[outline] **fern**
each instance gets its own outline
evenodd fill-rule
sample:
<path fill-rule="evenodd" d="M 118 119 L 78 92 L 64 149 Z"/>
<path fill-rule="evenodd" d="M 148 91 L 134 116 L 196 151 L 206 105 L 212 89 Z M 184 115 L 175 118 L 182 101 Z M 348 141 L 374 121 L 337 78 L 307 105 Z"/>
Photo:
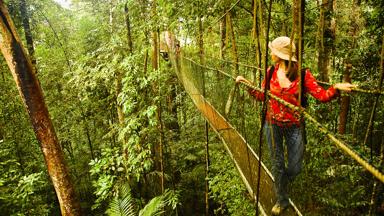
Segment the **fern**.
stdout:
<path fill-rule="evenodd" d="M 112 216 L 137 216 L 135 215 L 144 216 L 156 216 L 160 215 L 164 213 L 164 209 L 166 206 L 170 206 L 174 209 L 178 203 L 178 194 L 173 191 L 166 190 L 163 194 L 154 198 L 137 214 L 134 198 L 132 198 L 130 188 L 126 185 L 121 185 L 116 195 L 113 199 L 109 205 L 109 209 L 106 211 L 107 215 Z"/>
<path fill-rule="evenodd" d="M 116 196 L 114 197 L 109 206 L 109 208 L 106 213 L 110 216 L 137 216 L 134 203 L 134 199 L 132 198 L 131 193 L 129 186 L 123 185 L 119 188 L 119 189 Z"/>
<path fill-rule="evenodd" d="M 154 198 L 141 210 L 140 211 L 139 216 L 156 216 L 161 214 L 165 211 L 163 209 L 165 206 L 164 195 L 162 195 Z"/>

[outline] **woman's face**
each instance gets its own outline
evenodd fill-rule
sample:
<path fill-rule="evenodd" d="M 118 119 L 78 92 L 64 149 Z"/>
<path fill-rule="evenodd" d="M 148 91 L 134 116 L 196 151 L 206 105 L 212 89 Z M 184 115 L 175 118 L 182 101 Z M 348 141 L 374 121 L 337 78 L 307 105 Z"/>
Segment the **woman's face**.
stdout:
<path fill-rule="evenodd" d="M 280 58 L 278 57 L 273 53 L 271 53 L 271 58 L 274 63 L 275 63 L 279 62 Z"/>

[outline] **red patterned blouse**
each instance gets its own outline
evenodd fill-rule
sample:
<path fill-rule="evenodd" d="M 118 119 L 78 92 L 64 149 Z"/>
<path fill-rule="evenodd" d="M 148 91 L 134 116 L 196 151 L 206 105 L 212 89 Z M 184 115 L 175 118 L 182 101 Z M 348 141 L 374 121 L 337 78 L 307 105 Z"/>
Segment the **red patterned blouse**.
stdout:
<path fill-rule="evenodd" d="M 267 112 L 266 117 L 266 121 L 270 123 L 280 125 L 280 126 L 294 124 L 300 125 L 300 114 L 296 111 L 294 111 L 275 100 L 270 98 L 268 102 Z M 299 77 L 291 83 L 289 87 L 285 88 L 280 87 L 280 85 L 278 81 L 277 72 L 279 65 L 276 63 L 275 68 L 270 81 L 270 89 L 271 93 L 294 105 L 298 106 L 299 88 Z M 305 93 L 309 93 L 318 100 L 322 102 L 327 102 L 337 97 L 339 91 L 332 86 L 326 90 L 319 85 L 314 77 L 311 73 L 309 69 L 306 70 L 304 81 L 305 79 Z M 258 100 L 264 100 L 264 93 L 253 89 L 249 89 L 248 92 Z M 262 83 L 262 89 L 265 85 L 265 79 Z M 269 68 L 267 72 L 269 74 Z"/>

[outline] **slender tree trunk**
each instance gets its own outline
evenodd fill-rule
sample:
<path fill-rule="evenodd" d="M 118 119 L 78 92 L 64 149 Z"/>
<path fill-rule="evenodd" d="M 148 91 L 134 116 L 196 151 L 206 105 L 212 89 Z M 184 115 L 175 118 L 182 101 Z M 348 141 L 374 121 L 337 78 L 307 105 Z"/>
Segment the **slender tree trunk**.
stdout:
<path fill-rule="evenodd" d="M 114 31 L 115 24 L 114 21 L 115 23 L 114 18 L 114 13 L 115 7 L 114 0 L 110 0 L 109 3 L 109 23 L 110 33 L 112 34 Z"/>
<path fill-rule="evenodd" d="M 323 0 L 321 5 L 320 14 L 320 25 L 319 33 L 320 39 L 319 37 L 318 52 L 318 70 L 320 73 L 319 79 L 328 83 L 329 79 L 330 57 L 330 54 L 333 49 L 334 42 L 335 38 L 334 20 L 332 20 L 333 4 L 334 0 Z"/>
<path fill-rule="evenodd" d="M 208 216 L 209 214 L 209 167 L 210 163 L 209 158 L 209 139 L 208 132 L 209 126 L 207 121 L 205 121 L 205 126 L 204 130 L 205 138 L 205 168 L 205 215 Z M 200 64 L 205 66 L 204 50 L 203 29 L 203 25 L 202 18 L 200 15 L 198 23 L 199 28 L 198 37 L 199 38 L 197 38 L 199 46 L 199 50 Z M 203 97 L 207 96 L 206 95 L 205 76 L 205 72 L 204 68 L 201 68 L 202 77 L 203 85 Z"/>
<path fill-rule="evenodd" d="M 149 53 L 148 55 L 148 50 L 146 50 L 144 58 L 143 73 L 145 77 L 147 75 L 148 67 L 148 57 Z"/>
<path fill-rule="evenodd" d="M 162 114 L 161 93 L 160 82 L 157 82 L 154 87 L 155 92 L 157 91 L 159 95 L 159 100 L 157 108 L 157 116 L 158 124 L 159 136 L 159 142 L 155 148 L 155 155 L 157 155 L 157 159 L 156 160 L 158 165 L 157 166 L 161 173 L 160 183 L 161 188 L 161 192 L 164 192 L 165 181 L 164 176 L 163 150 L 164 139 L 163 130 Z M 153 44 L 152 51 L 153 51 L 152 56 L 152 65 L 153 69 L 155 72 L 159 72 L 159 35 L 157 27 L 156 27 L 152 33 L 152 40 Z M 152 13 L 154 18 L 156 18 L 157 10 L 157 1 L 155 0 L 152 3 Z"/>
<path fill-rule="evenodd" d="M 348 118 L 348 114 L 350 103 L 350 97 L 349 95 L 345 95 L 341 97 L 341 104 L 339 118 L 339 123 L 338 132 L 341 134 L 345 134 L 346 130 L 346 126 Z M 343 75 L 343 82 L 351 82 L 351 79 L 350 72 L 352 68 L 352 65 L 347 63 L 345 71 Z"/>
<path fill-rule="evenodd" d="M 122 73 L 118 68 L 116 72 L 115 85 L 115 90 L 116 104 L 116 108 L 118 116 L 119 125 L 122 127 L 124 126 L 124 123 L 125 119 L 122 105 L 119 101 L 119 96 L 122 90 L 122 77 L 123 77 Z"/>
<path fill-rule="evenodd" d="M 227 20 L 225 16 L 220 22 L 220 33 L 221 37 L 220 46 L 220 55 L 221 59 L 225 60 L 226 46 L 226 35 L 227 35 L 226 31 L 227 27 L 226 20 Z"/>
<path fill-rule="evenodd" d="M 122 129 L 124 127 L 125 119 L 124 113 L 123 111 L 123 107 L 119 100 L 119 95 L 121 94 L 122 90 L 122 84 L 123 74 L 124 74 L 120 69 L 116 69 L 115 88 L 116 105 L 116 109 L 117 111 L 119 124 Z M 111 33 L 115 32 L 114 31 L 113 24 L 113 12 L 112 1 L 111 1 L 110 20 L 110 25 Z M 129 54 L 131 54 L 132 50 L 132 44 L 129 44 L 130 41 L 131 43 L 133 42 L 128 40 L 128 44 Z M 123 143 L 126 143 L 125 137 L 123 140 Z M 126 28 L 129 28 L 129 24 L 128 22 L 128 27 Z M 130 29 L 127 30 L 130 31 Z"/>
<path fill-rule="evenodd" d="M 379 95 L 376 95 L 375 98 L 371 112 L 369 121 L 364 141 L 363 146 L 366 146 L 368 142 L 368 139 L 371 137 L 374 123 L 374 119 L 376 114 L 377 107 L 379 102 Z M 384 58 L 384 35 L 383 37 L 381 57 L 380 68 L 381 72 L 378 85 L 378 88 L 381 92 L 383 83 L 384 75 L 384 70 L 383 66 Z M 372 149 L 372 146 L 371 147 Z"/>
<path fill-rule="evenodd" d="M 227 20 L 227 33 L 230 34 L 232 53 L 233 62 L 235 63 L 234 65 L 234 69 L 232 73 L 233 76 L 235 76 L 239 74 L 239 67 L 238 63 L 239 61 L 235 36 L 231 14 L 229 12 L 226 16 Z M 225 109 L 225 116 L 228 116 L 230 113 L 235 96 L 238 86 L 239 85 L 234 85 L 231 90 L 229 94 L 229 97 L 226 104 Z"/>
<path fill-rule="evenodd" d="M 0 0 L 0 29 L 1 33 L 0 42 L 0 48 L 7 62 L 29 115 L 36 135 L 41 147 L 49 173 L 55 189 L 60 205 L 62 215 L 81 215 L 80 205 L 76 198 L 75 193 L 66 164 L 65 165 L 64 156 L 52 124 L 39 82 L 36 77 L 33 67 L 29 58 L 22 47 L 21 41 L 12 22 L 7 10 L 2 0 Z"/>
<path fill-rule="evenodd" d="M 87 138 L 88 143 L 90 150 L 92 159 L 94 160 L 95 158 L 93 148 L 92 142 L 88 126 L 87 124 L 85 127 Z"/>
<path fill-rule="evenodd" d="M 171 139 L 177 140 L 179 139 L 180 127 L 178 119 L 178 105 L 179 105 L 176 100 L 177 96 L 177 79 L 176 75 L 173 74 L 175 73 L 171 73 L 171 77 L 169 79 L 167 83 L 168 83 L 171 89 L 167 97 L 167 105 L 168 109 L 167 110 L 169 114 L 171 117 L 168 124 L 167 125 L 167 129 L 171 130 L 173 135 Z M 172 68 L 170 63 L 167 63 L 168 68 L 171 70 Z"/>
<path fill-rule="evenodd" d="M 265 31 L 264 25 L 265 27 L 264 15 L 263 17 L 264 11 L 262 1 L 263 0 L 255 0 L 257 1 L 258 13 L 258 22 L 259 36 L 258 41 L 259 45 L 260 55 L 261 59 L 259 67 L 261 68 L 261 64 L 264 65 L 269 64 L 264 60 L 266 59 L 264 55 L 265 55 L 265 51 L 266 47 L 265 47 L 260 44 L 265 44 L 266 37 L 268 37 L 268 35 L 265 35 L 266 29 Z"/>
<path fill-rule="evenodd" d="M 66 50 L 66 49 L 60 39 L 55 29 L 48 18 L 48 17 L 45 16 L 44 13 L 40 12 L 40 15 L 43 16 L 46 21 L 54 34 L 54 35 L 62 50 L 65 57 L 66 63 L 68 67 L 68 68 L 71 72 L 72 68 L 71 64 L 69 60 L 69 56 Z"/>
<path fill-rule="evenodd" d="M 152 66 L 154 71 L 157 71 L 158 69 L 158 59 L 159 53 L 158 46 L 159 48 L 158 37 L 158 33 L 157 31 L 153 31 L 152 34 L 152 43 L 153 41 L 152 48 Z"/>
<path fill-rule="evenodd" d="M 260 68 L 261 68 L 261 64 L 262 54 L 260 43 L 260 31 L 259 27 L 260 27 L 258 15 L 257 11 L 258 7 L 257 0 L 253 0 L 253 26 L 252 33 L 254 46 L 255 52 L 255 57 L 256 65 Z M 261 82 L 261 78 L 260 74 L 262 73 L 257 73 L 257 69 L 253 69 L 253 82 L 256 83 L 256 81 Z"/>
<path fill-rule="evenodd" d="M 350 96 L 342 96 L 341 99 L 341 108 L 339 116 L 339 128 L 338 132 L 341 134 L 345 134 L 346 132 L 346 127 L 348 119 L 348 113 L 350 105 Z M 356 24 L 356 13 L 358 13 L 356 1 L 354 1 L 353 6 L 353 11 L 350 15 L 350 21 L 351 29 L 349 33 L 352 36 L 353 40 L 350 47 L 352 53 L 356 46 L 356 37 L 358 33 L 358 27 Z M 351 82 L 351 73 L 352 67 L 351 60 L 347 57 L 346 64 L 346 69 L 343 75 L 343 82 Z M 353 137 L 355 137 L 355 129 L 353 129 Z M 351 55 L 350 53 L 349 56 Z"/>
<path fill-rule="evenodd" d="M 30 18 L 27 5 L 26 0 L 20 0 L 20 9 L 23 25 L 25 36 L 27 44 L 27 48 L 30 56 L 33 67 L 36 67 L 36 61 L 34 53 L 35 52 L 34 49 L 32 33 L 31 31 L 29 22 Z"/>
<path fill-rule="evenodd" d="M 220 53 L 220 60 L 225 60 L 226 51 L 227 45 L 227 25 L 226 18 L 225 16 L 221 19 L 220 24 Z M 223 75 L 217 71 L 216 76 L 216 81 L 218 85 L 218 91 L 215 95 L 216 100 L 218 103 L 218 109 L 221 114 L 225 113 L 225 99 L 221 96 L 224 95 L 223 86 Z M 227 64 L 223 61 L 221 61 L 221 63 L 220 67 L 223 71 Z M 224 13 L 226 10 L 226 8 L 224 8 Z"/>
<path fill-rule="evenodd" d="M 128 50 L 129 54 L 132 54 L 133 50 L 133 45 L 131 33 L 130 17 L 129 15 L 128 2 L 126 2 L 124 7 L 125 13 L 125 19 L 127 31 Z"/>
<path fill-rule="evenodd" d="M 227 22 L 228 28 L 230 35 L 231 40 L 232 56 L 233 62 L 235 63 L 234 68 L 234 70 L 232 74 L 234 76 L 238 75 L 239 71 L 239 64 L 238 66 L 239 60 L 237 46 L 236 42 L 235 33 L 234 31 L 232 18 L 230 13 L 228 13 L 227 16 Z"/>
<path fill-rule="evenodd" d="M 297 16 L 294 19 L 296 23 L 296 32 L 298 44 L 298 51 L 297 49 L 298 57 L 298 71 L 302 71 L 301 70 L 302 68 L 304 49 L 304 26 L 305 18 L 304 20 L 305 8 L 305 0 L 295 0 L 298 5 L 295 8 L 294 16 Z M 305 90 L 303 89 L 301 84 L 299 87 L 299 104 L 301 107 L 302 96 L 301 92 Z M 304 78 L 303 76 L 302 78 L 302 73 L 300 72 L 299 75 L 300 83 Z M 302 127 L 302 131 L 303 130 L 305 129 Z M 303 124 L 300 125 L 303 126 L 305 125 Z"/>

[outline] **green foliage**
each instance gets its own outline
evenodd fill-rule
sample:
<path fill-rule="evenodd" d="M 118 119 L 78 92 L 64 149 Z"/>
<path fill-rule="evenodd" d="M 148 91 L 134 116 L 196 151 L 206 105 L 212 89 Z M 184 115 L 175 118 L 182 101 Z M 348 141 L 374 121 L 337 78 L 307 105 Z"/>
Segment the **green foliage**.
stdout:
<path fill-rule="evenodd" d="M 41 172 L 39 173 L 34 173 L 30 175 L 26 176 L 22 176 L 22 177 L 19 181 L 17 188 L 14 193 L 18 199 L 22 200 L 23 203 L 28 203 L 29 201 L 30 196 L 35 192 L 40 185 L 44 184 L 44 181 L 42 181 L 41 176 L 44 174 Z"/>
<path fill-rule="evenodd" d="M 228 153 L 223 150 L 225 149 L 215 149 L 211 154 L 211 159 L 212 163 L 211 168 L 211 175 L 209 179 L 210 196 L 219 206 L 214 210 L 216 215 L 254 215 L 255 207 L 254 207 L 246 189 L 232 161 L 225 155 Z"/>
<path fill-rule="evenodd" d="M 114 215 L 123 216 L 135 216 L 136 214 L 134 202 L 134 200 L 131 195 L 131 192 L 129 187 L 125 185 L 121 186 L 112 200 L 109 205 L 109 208 L 106 213 L 111 216 L 116 216 Z"/>
<path fill-rule="evenodd" d="M 122 157 L 117 148 L 112 149 L 106 148 L 101 154 L 101 159 L 96 158 L 90 162 L 90 174 L 96 179 L 92 183 L 95 189 L 95 194 L 97 198 L 92 208 L 95 209 L 101 206 L 102 203 L 110 199 L 112 195 L 112 190 L 114 185 L 116 181 L 117 176 L 120 176 L 125 170 L 123 165 L 123 161 Z"/>
<path fill-rule="evenodd" d="M 130 188 L 126 185 L 123 185 L 118 188 L 116 193 L 109 205 L 109 207 L 106 213 L 111 216 L 119 215 L 120 216 L 131 216 L 135 215 L 144 216 L 152 216 L 161 215 L 164 213 L 164 209 L 168 206 L 174 210 L 178 204 L 178 193 L 175 193 L 175 191 L 167 190 L 161 195 L 153 198 L 144 206 L 144 208 L 139 211 L 136 211 L 137 208 L 135 206 L 137 205 L 135 199 L 132 197 Z"/>
<path fill-rule="evenodd" d="M 234 3 L 227 1 L 158 0 L 156 12 L 152 10 L 152 1 L 115 1 L 74 0 L 70 10 L 65 10 L 52 0 L 28 0 L 34 39 L 39 79 L 61 144 L 85 212 L 94 215 L 104 211 L 110 202 L 108 214 L 124 212 L 129 215 L 129 208 L 135 204 L 135 210 L 159 193 L 159 171 L 154 169 L 156 161 L 153 152 L 159 141 L 159 128 L 163 125 L 166 187 L 174 186 L 177 192 L 152 199 L 141 215 L 152 215 L 165 209 L 167 215 L 173 215 L 181 202 L 181 215 L 203 214 L 204 203 L 203 196 L 205 174 L 203 120 L 177 82 L 173 69 L 161 60 L 159 71 L 154 71 L 151 65 L 151 31 L 172 30 L 182 42 L 188 42 L 189 46 L 183 46 L 183 51 L 197 58 L 196 35 L 198 35 L 197 18 L 203 16 L 205 51 L 208 65 L 232 72 L 232 65 L 210 59 L 211 55 L 219 58 L 220 42 L 219 18 Z M 0 166 L 0 213 L 7 215 L 57 215 L 59 210 L 53 189 L 45 172 L 46 168 L 36 139 L 12 78 L 1 56 L 0 58 Z M 367 213 L 371 177 L 346 157 L 314 129 L 307 126 L 309 142 L 307 149 L 303 174 L 298 177 L 293 188 L 293 198 L 305 213 L 323 215 L 337 214 L 346 215 L 356 212 L 363 214 Z M 340 0 L 333 14 L 337 25 L 335 47 L 332 53 L 332 82 L 339 81 L 347 62 L 352 64 L 353 81 L 365 88 L 375 88 L 379 75 L 378 64 L 383 32 L 383 0 L 364 0 L 355 8 L 351 7 L 353 0 Z M 250 215 L 254 210 L 235 168 L 221 148 L 212 147 L 211 154 L 210 194 L 216 214 L 239 215 Z M 255 64 L 252 34 L 252 3 L 242 1 L 231 11 L 241 63 Z M 237 95 L 230 121 L 254 147 L 258 138 L 258 112 L 252 101 L 247 97 Z M 305 16 L 305 64 L 317 76 L 319 16 L 318 1 L 307 1 Z M 350 134 L 340 137 L 357 146 L 364 137 L 373 98 L 369 95 L 353 94 L 350 115 L 354 120 L 346 126 Z M 291 22 L 292 1 L 279 0 L 273 4 L 270 39 L 280 35 L 291 35 Z M 218 108 L 225 102 L 233 82 L 205 70 L 208 99 Z M 311 99 L 308 111 L 319 119 L 328 128 L 336 132 L 339 109 L 336 102 L 321 106 Z M 372 135 L 374 163 L 379 162 L 378 151 L 382 139 L 383 109 L 379 108 L 376 116 L 375 129 Z M 7 4 L 23 41 L 24 39 L 18 0 L 7 0 Z M 128 52 L 124 7 L 126 2 L 129 10 L 133 43 L 133 53 Z M 362 156 L 369 156 L 369 146 L 355 147 Z M 231 59 L 231 46 L 229 42 L 223 51 L 226 59 Z M 248 77 L 253 76 L 253 71 L 240 66 L 240 72 Z M 130 189 L 117 188 L 118 182 L 128 182 Z M 122 108 L 124 122 L 119 122 L 117 108 Z M 201 76 L 202 68 L 192 67 L 196 76 Z M 216 145 L 217 140 L 210 134 L 211 140 Z M 162 123 L 157 117 L 162 114 Z"/>

